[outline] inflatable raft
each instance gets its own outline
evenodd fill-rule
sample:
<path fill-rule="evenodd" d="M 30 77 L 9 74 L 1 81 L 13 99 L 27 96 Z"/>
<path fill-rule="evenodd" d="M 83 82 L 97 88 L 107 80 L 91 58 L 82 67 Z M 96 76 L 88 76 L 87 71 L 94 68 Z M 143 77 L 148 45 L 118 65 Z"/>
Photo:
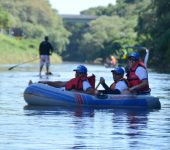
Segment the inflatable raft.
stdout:
<path fill-rule="evenodd" d="M 159 98 L 148 95 L 110 95 L 112 94 L 104 95 L 99 95 L 95 96 L 83 93 L 75 92 L 71 91 L 67 91 L 63 90 L 65 89 L 52 87 L 47 85 L 38 83 L 39 84 L 33 84 L 27 87 L 24 92 L 24 98 L 26 102 L 28 105 L 37 106 L 68 106 L 66 107 L 75 106 L 91 107 L 100 108 L 143 108 L 160 109 L 161 105 L 159 99 Z"/>

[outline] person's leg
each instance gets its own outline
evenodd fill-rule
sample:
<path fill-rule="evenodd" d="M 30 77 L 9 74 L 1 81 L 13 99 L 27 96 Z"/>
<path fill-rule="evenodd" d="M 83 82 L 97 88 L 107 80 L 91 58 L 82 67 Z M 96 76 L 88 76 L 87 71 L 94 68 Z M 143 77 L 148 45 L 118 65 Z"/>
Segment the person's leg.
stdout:
<path fill-rule="evenodd" d="M 46 64 L 46 75 L 50 74 L 49 73 L 49 65 Z"/>
<path fill-rule="evenodd" d="M 46 55 L 46 75 L 50 75 L 53 74 L 49 71 L 50 63 L 50 56 L 48 55 Z"/>
<path fill-rule="evenodd" d="M 41 78 L 41 73 L 45 62 L 45 58 L 44 55 L 41 55 L 40 58 L 40 64 L 39 75 Z"/>
<path fill-rule="evenodd" d="M 40 65 L 39 75 L 41 78 L 41 74 L 43 67 L 43 65 Z"/>

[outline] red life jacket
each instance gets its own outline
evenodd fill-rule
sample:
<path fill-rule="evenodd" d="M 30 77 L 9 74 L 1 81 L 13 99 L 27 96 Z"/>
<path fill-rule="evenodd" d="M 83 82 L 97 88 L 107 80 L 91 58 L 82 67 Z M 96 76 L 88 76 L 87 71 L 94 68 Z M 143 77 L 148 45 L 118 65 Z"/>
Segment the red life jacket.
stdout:
<path fill-rule="evenodd" d="M 70 90 L 75 89 L 76 90 L 83 91 L 83 82 L 84 80 L 88 80 L 90 84 L 92 87 L 93 88 L 95 88 L 95 75 L 91 75 L 93 76 L 85 77 L 80 77 L 74 78 L 67 82 L 65 88 L 67 89 L 65 90 Z"/>
<path fill-rule="evenodd" d="M 114 90 L 117 82 L 122 81 L 124 81 L 127 85 L 129 88 L 129 84 L 128 81 L 124 78 L 122 78 L 116 82 L 112 83 L 110 87 L 113 91 Z"/>
<path fill-rule="evenodd" d="M 132 87 L 141 83 L 142 83 L 142 82 L 135 73 L 136 69 L 140 66 L 146 69 L 146 68 L 143 62 L 138 62 L 140 63 L 136 63 L 134 66 L 134 67 L 131 68 L 129 74 L 128 78 L 129 86 L 130 87 Z M 143 92 L 151 90 L 149 89 L 149 85 L 146 85 L 146 86 L 140 89 L 139 92 Z"/>

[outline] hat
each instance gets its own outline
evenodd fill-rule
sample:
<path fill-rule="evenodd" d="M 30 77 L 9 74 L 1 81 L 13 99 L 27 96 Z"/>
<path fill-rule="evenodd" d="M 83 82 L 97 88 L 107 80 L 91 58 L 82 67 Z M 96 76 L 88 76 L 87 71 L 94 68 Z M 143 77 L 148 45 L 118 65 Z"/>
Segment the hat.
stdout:
<path fill-rule="evenodd" d="M 140 54 L 137 52 L 133 52 L 129 54 L 128 58 L 134 60 L 134 61 L 138 61 L 140 57 Z"/>
<path fill-rule="evenodd" d="M 118 67 L 113 70 L 111 70 L 111 72 L 119 75 L 124 75 L 124 70 L 120 67 Z"/>
<path fill-rule="evenodd" d="M 87 73 L 87 69 L 84 65 L 81 65 L 77 66 L 77 68 L 72 71 L 77 71 L 81 73 Z"/>

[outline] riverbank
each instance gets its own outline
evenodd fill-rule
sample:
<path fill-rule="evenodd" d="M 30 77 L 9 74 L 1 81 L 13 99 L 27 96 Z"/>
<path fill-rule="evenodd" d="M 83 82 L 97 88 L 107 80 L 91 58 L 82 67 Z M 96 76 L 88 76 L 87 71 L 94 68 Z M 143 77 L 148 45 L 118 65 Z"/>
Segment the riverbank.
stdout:
<path fill-rule="evenodd" d="M 0 58 L 0 64 L 8 64 L 23 63 L 23 62 L 31 60 L 37 57 L 39 57 L 38 54 L 39 41 L 37 39 L 33 40 L 34 39 L 23 39 L 12 37 L 7 36 L 0 34 L 0 53 L 1 51 Z M 58 63 L 62 62 L 62 58 L 56 54 L 53 54 L 51 58 L 51 61 L 54 63 Z M 37 60 L 33 62 L 38 64 L 39 60 Z"/>

